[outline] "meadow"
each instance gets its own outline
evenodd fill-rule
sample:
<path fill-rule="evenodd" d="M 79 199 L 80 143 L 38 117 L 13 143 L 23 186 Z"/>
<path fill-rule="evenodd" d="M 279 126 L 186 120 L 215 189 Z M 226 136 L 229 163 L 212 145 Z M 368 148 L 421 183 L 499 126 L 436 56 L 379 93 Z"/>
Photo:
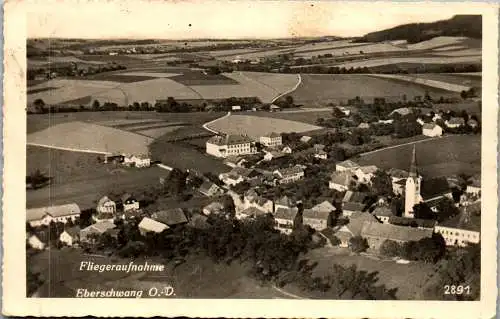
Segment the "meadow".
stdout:
<path fill-rule="evenodd" d="M 466 82 L 471 83 L 471 82 L 464 79 L 461 81 L 458 79 L 451 76 L 442 76 L 439 74 L 408 75 L 392 74 L 374 74 L 370 76 L 373 76 L 379 78 L 398 80 L 427 86 L 447 91 L 460 93 L 460 92 L 469 90 L 472 87 L 469 85 L 465 85 Z"/>
<path fill-rule="evenodd" d="M 305 107 L 315 107 L 319 105 L 324 105 L 330 102 L 336 103 L 345 102 L 358 96 L 368 102 L 370 102 L 376 97 L 384 97 L 388 100 L 400 101 L 405 94 L 409 100 L 416 96 L 424 96 L 427 90 L 431 94 L 447 96 L 453 93 L 438 89 L 425 87 L 417 84 L 378 78 L 366 75 L 353 74 L 345 75 L 333 75 L 301 74 L 302 82 L 295 91 L 290 94 L 294 99 L 297 104 L 301 104 Z"/>
<path fill-rule="evenodd" d="M 477 64 L 481 63 L 481 56 L 452 56 L 444 58 L 442 57 L 423 57 L 418 56 L 406 57 L 394 57 L 380 58 L 368 59 L 359 61 L 347 62 L 331 65 L 334 66 L 348 68 L 357 68 L 368 67 L 368 68 L 386 65 L 401 63 L 411 63 L 434 64 L 460 64 L 464 63 L 473 64 Z"/>
<path fill-rule="evenodd" d="M 457 175 L 462 173 L 472 175 L 481 172 L 481 135 L 449 135 L 438 139 L 428 140 L 413 144 L 416 146 L 417 164 L 419 172 L 426 178 L 442 176 L 448 176 Z M 408 170 L 410 164 L 413 145 L 403 145 L 388 149 L 384 149 L 352 159 L 362 165 L 375 165 L 383 169 L 397 168 L 405 170 Z"/>
<path fill-rule="evenodd" d="M 298 132 L 296 133 L 311 131 L 321 129 L 321 127 L 300 122 L 266 117 L 268 118 L 246 115 L 231 115 L 211 123 L 208 127 L 216 131 L 226 134 L 246 134 L 252 138 L 257 139 L 261 136 L 274 132 L 280 133 L 287 132 Z"/>

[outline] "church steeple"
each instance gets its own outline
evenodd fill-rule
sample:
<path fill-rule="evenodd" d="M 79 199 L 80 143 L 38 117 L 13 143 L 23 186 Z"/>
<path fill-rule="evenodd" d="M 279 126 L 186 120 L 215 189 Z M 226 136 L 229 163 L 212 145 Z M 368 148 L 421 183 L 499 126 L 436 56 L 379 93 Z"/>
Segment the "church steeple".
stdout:
<path fill-rule="evenodd" d="M 414 144 L 413 149 L 412 158 L 410 168 L 409 175 L 410 176 L 408 177 L 415 178 L 419 175 L 417 173 L 416 156 L 416 149 Z"/>

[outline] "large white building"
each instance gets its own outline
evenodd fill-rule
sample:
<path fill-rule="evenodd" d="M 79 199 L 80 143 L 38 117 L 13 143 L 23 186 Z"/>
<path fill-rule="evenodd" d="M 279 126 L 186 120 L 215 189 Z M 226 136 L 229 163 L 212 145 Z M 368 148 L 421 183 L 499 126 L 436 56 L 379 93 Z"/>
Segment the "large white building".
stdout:
<path fill-rule="evenodd" d="M 26 214 L 26 220 L 32 227 L 36 227 L 44 225 L 49 225 L 51 221 L 58 222 L 67 223 L 68 220 L 75 221 L 75 219 L 80 217 L 80 209 L 78 205 L 74 203 L 69 204 L 56 206 L 43 207 L 39 208 L 27 209 Z"/>
<path fill-rule="evenodd" d="M 263 136 L 260 137 L 260 143 L 268 147 L 274 147 L 281 146 L 282 144 L 282 135 L 275 132 L 270 133 L 270 134 Z"/>
<path fill-rule="evenodd" d="M 206 153 L 217 157 L 228 158 L 226 157 L 233 156 L 251 154 L 256 153 L 256 149 L 255 144 L 252 139 L 247 136 L 239 135 L 228 135 L 224 136 L 215 136 L 209 139 L 206 143 Z"/>
<path fill-rule="evenodd" d="M 463 207 L 460 214 L 435 226 L 434 232 L 442 235 L 445 240 L 447 246 L 458 246 L 463 247 L 469 244 L 476 244 L 480 242 L 481 232 L 481 218 L 480 214 L 481 202 L 479 201 L 471 205 Z"/>

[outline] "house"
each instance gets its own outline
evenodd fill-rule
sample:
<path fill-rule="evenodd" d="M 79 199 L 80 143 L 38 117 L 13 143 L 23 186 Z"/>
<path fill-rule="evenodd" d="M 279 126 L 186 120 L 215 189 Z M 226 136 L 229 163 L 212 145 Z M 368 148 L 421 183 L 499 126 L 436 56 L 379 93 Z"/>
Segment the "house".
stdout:
<path fill-rule="evenodd" d="M 336 164 L 336 171 L 353 171 L 358 168 L 360 167 L 360 165 L 350 160 L 347 160 Z"/>
<path fill-rule="evenodd" d="M 280 111 L 281 109 L 280 107 L 274 104 L 271 104 L 269 108 L 269 111 L 272 112 Z"/>
<path fill-rule="evenodd" d="M 138 168 L 142 168 L 151 166 L 151 161 L 148 155 L 135 155 L 125 154 L 123 158 L 123 164 L 129 166 L 134 166 Z"/>
<path fill-rule="evenodd" d="M 361 123 L 356 127 L 359 129 L 369 129 L 370 127 L 371 126 L 367 123 Z"/>
<path fill-rule="evenodd" d="M 479 196 L 481 195 L 481 183 L 480 176 L 473 176 L 467 180 L 468 184 L 466 188 L 466 193 L 473 194 Z"/>
<path fill-rule="evenodd" d="M 328 201 L 326 200 L 318 204 L 311 208 L 311 210 L 319 212 L 328 212 L 328 213 L 336 211 L 336 208 Z"/>
<path fill-rule="evenodd" d="M 26 214 L 26 220 L 32 227 L 36 227 L 44 225 L 49 225 L 51 221 L 58 222 L 66 223 L 70 220 L 74 222 L 78 218 L 80 217 L 80 209 L 78 205 L 74 203 L 62 205 L 27 209 Z"/>
<path fill-rule="evenodd" d="M 465 122 L 464 118 L 460 117 L 451 117 L 449 120 L 445 121 L 445 125 L 449 128 L 458 128 L 465 125 Z"/>
<path fill-rule="evenodd" d="M 232 168 L 237 167 L 243 167 L 243 164 L 247 161 L 243 158 L 238 156 L 230 156 L 226 158 L 223 163 L 228 166 Z"/>
<path fill-rule="evenodd" d="M 356 183 L 355 182 L 350 171 L 336 171 L 331 174 L 331 175 L 329 183 L 329 187 L 330 189 L 334 189 L 340 192 L 342 192 L 348 190 L 352 183 Z"/>
<path fill-rule="evenodd" d="M 85 228 L 80 230 L 80 241 L 83 242 L 94 242 L 96 236 L 99 236 L 106 232 L 107 230 L 115 228 L 116 226 L 113 222 L 109 221 L 100 221 Z"/>
<path fill-rule="evenodd" d="M 121 200 L 123 207 L 123 211 L 126 212 L 139 209 L 139 201 L 138 201 L 130 194 L 126 193 L 122 195 Z"/>
<path fill-rule="evenodd" d="M 378 169 L 378 167 L 374 165 L 370 165 L 368 166 L 362 166 L 354 170 L 354 173 L 360 183 L 368 184 L 371 183 L 371 180 L 375 174 L 375 173 Z"/>
<path fill-rule="evenodd" d="M 98 201 L 96 211 L 97 211 L 97 215 L 95 219 L 98 220 L 112 219 L 114 218 L 117 211 L 116 204 L 116 202 L 112 200 L 107 196 L 104 196 Z"/>
<path fill-rule="evenodd" d="M 68 228 L 63 231 L 60 235 L 59 238 L 60 242 L 61 242 L 71 247 L 72 246 L 78 242 L 80 237 L 80 231 L 79 227 L 75 226 L 75 227 Z"/>
<path fill-rule="evenodd" d="M 199 188 L 200 193 L 204 194 L 206 196 L 211 197 L 221 195 L 224 193 L 224 190 L 213 182 L 207 180 L 202 183 L 202 184 Z"/>
<path fill-rule="evenodd" d="M 342 203 L 342 213 L 344 217 L 348 217 L 357 212 L 361 212 L 365 209 L 366 203 L 368 196 L 366 193 L 349 191 L 349 189 L 344 196 Z"/>
<path fill-rule="evenodd" d="M 282 208 L 280 207 L 275 211 L 273 215 L 275 220 L 275 228 L 281 232 L 285 234 L 289 234 L 291 233 L 293 229 L 293 225 L 295 217 L 298 212 L 298 208 Z"/>
<path fill-rule="evenodd" d="M 349 222 L 347 225 L 343 225 L 334 235 L 339 238 L 340 242 L 340 247 L 349 247 L 349 242 L 352 237 L 360 236 L 363 225 L 366 222 L 378 222 L 376 218 L 371 214 L 367 212 L 357 212 L 352 214 L 349 218 Z"/>
<path fill-rule="evenodd" d="M 271 133 L 263 136 L 261 136 L 259 140 L 261 144 L 267 147 L 276 147 L 282 145 L 282 138 L 281 134 L 274 132 Z"/>
<path fill-rule="evenodd" d="M 290 146 L 285 145 L 281 150 L 281 152 L 287 154 L 291 154 L 292 152 L 292 150 Z"/>
<path fill-rule="evenodd" d="M 296 207 L 296 202 L 291 198 L 285 195 L 286 196 L 283 196 L 274 202 L 274 211 L 275 211 L 281 208 L 284 209 L 291 209 L 295 207 Z"/>
<path fill-rule="evenodd" d="M 308 225 L 312 228 L 318 231 L 320 231 L 326 228 L 327 228 L 328 219 L 330 212 L 324 211 L 319 211 L 311 209 L 304 209 L 303 214 L 303 223 L 304 225 Z"/>
<path fill-rule="evenodd" d="M 141 221 L 138 226 L 140 234 L 144 236 L 148 233 L 152 232 L 156 233 L 160 233 L 167 229 L 169 229 L 169 226 L 161 222 L 151 219 L 147 217 L 144 217 Z"/>
<path fill-rule="evenodd" d="M 206 215 L 208 216 L 213 214 L 217 215 L 223 213 L 224 211 L 224 207 L 222 203 L 218 202 L 213 202 L 203 207 L 202 212 Z"/>
<path fill-rule="evenodd" d="M 304 176 L 304 171 L 301 167 L 297 166 L 275 170 L 273 173 L 278 179 L 279 184 L 285 184 L 294 182 L 299 180 L 303 178 Z"/>
<path fill-rule="evenodd" d="M 424 136 L 435 137 L 442 136 L 443 133 L 443 129 L 438 125 L 433 123 L 424 123 L 422 127 L 422 133 Z"/>
<path fill-rule="evenodd" d="M 303 136 L 300 138 L 300 142 L 304 143 L 308 143 L 312 138 L 309 136 L 304 136 L 306 135 Z"/>
<path fill-rule="evenodd" d="M 273 151 L 266 151 L 264 157 L 264 161 L 270 161 L 273 159 L 279 158 L 287 156 L 288 155 L 282 152 L 278 151 L 271 150 Z"/>
<path fill-rule="evenodd" d="M 481 218 L 480 211 L 481 207 L 480 203 L 462 207 L 460 214 L 454 217 L 436 225 L 434 229 L 434 232 L 441 234 L 445 240 L 447 246 L 458 246 L 463 247 L 469 244 L 478 244 L 480 241 L 481 235 Z"/>
<path fill-rule="evenodd" d="M 242 109 L 242 107 L 238 105 L 233 105 L 232 107 L 231 105 L 231 110 L 234 111 L 241 111 Z"/>
<path fill-rule="evenodd" d="M 261 177 L 263 177 L 261 173 L 254 169 L 250 169 L 239 167 L 234 167 L 231 171 L 227 173 L 223 173 L 219 175 L 219 179 L 226 185 L 233 186 L 241 182 L 246 181 L 256 180 Z"/>
<path fill-rule="evenodd" d="M 238 213 L 236 217 L 239 219 L 250 218 L 255 218 L 255 217 L 267 214 L 268 212 L 262 210 L 258 208 L 251 206 L 247 208 Z"/>
<path fill-rule="evenodd" d="M 389 223 L 389 218 L 394 215 L 393 214 L 391 208 L 385 205 L 380 205 L 382 206 L 377 206 L 375 209 L 372 213 L 375 217 L 383 223 Z"/>
<path fill-rule="evenodd" d="M 391 240 L 400 243 L 405 243 L 411 241 L 418 241 L 422 239 L 432 237 L 433 231 L 432 229 L 424 229 L 400 226 L 393 225 L 374 222 L 365 222 L 361 231 L 361 236 L 367 240 L 370 249 L 375 250 L 379 250 L 383 242 L 387 240 Z"/>
<path fill-rule="evenodd" d="M 38 236 L 34 234 L 31 234 L 31 235 L 27 233 L 27 239 L 26 237 L 27 243 L 31 248 L 38 250 L 42 250 L 45 249 L 46 244 L 40 240 Z"/>
<path fill-rule="evenodd" d="M 255 190 L 251 189 L 244 194 L 244 197 L 243 202 L 245 209 L 248 208 L 253 207 L 262 211 L 272 213 L 273 211 L 273 203 L 272 201 L 261 196 L 255 191 Z"/>
<path fill-rule="evenodd" d="M 168 209 L 159 211 L 152 214 L 151 218 L 157 221 L 165 224 L 169 226 L 170 227 L 177 225 L 183 224 L 188 222 L 183 210 L 180 208 L 175 208 L 171 209 Z"/>
<path fill-rule="evenodd" d="M 243 135 L 228 135 L 224 136 L 215 136 L 209 139 L 206 143 L 206 153 L 213 156 L 218 157 L 226 158 L 230 156 L 234 156 L 250 154 L 256 153 L 257 149 L 256 150 L 255 144 L 252 139 L 247 136 Z"/>
<path fill-rule="evenodd" d="M 344 113 L 345 116 L 349 116 L 351 112 L 348 108 L 340 106 L 337 106 L 337 109 L 341 111 L 343 113 Z"/>
<path fill-rule="evenodd" d="M 328 158 L 328 154 L 325 151 L 321 150 L 317 150 L 316 152 L 315 150 L 313 157 L 314 155 L 314 158 L 322 159 L 326 160 Z"/>

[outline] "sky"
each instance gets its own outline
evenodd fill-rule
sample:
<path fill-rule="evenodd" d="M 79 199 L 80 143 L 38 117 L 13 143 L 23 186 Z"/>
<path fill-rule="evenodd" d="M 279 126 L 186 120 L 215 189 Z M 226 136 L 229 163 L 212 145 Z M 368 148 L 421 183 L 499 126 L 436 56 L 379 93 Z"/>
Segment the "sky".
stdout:
<path fill-rule="evenodd" d="M 422 4 L 350 2 L 312 1 L 175 1 L 162 2 L 157 0 L 145 1 L 140 0 L 120 1 L 77 1 L 73 0 L 57 1 L 46 0 L 26 2 L 27 10 L 27 33 L 28 38 L 41 37 L 82 38 L 127 38 L 172 39 L 221 38 L 280 38 L 333 35 L 346 37 L 363 35 L 369 32 L 376 31 L 407 23 L 420 22 L 430 22 L 450 18 L 456 14 L 476 14 L 485 8 L 463 3 L 426 3 Z"/>

